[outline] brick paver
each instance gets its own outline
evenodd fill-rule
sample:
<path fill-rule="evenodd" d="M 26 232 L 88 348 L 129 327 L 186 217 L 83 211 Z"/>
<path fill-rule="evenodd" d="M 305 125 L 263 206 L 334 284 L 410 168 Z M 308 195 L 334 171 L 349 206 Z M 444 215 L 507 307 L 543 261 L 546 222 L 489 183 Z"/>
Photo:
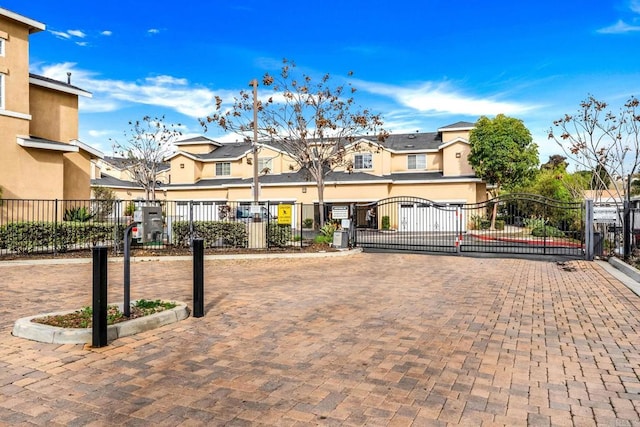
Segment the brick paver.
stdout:
<path fill-rule="evenodd" d="M 11 336 L 12 323 L 19 317 L 91 304 L 91 264 L 0 266 L 0 425 L 258 425 L 487 426 L 640 425 L 640 299 L 596 263 L 573 261 L 568 269 L 546 261 L 468 258 L 403 254 L 358 254 L 339 258 L 206 261 L 205 315 L 117 341 L 99 350 L 80 345 L 42 344 Z M 190 261 L 132 263 L 132 298 L 192 299 Z M 122 301 L 122 263 L 109 263 L 110 301 Z"/>

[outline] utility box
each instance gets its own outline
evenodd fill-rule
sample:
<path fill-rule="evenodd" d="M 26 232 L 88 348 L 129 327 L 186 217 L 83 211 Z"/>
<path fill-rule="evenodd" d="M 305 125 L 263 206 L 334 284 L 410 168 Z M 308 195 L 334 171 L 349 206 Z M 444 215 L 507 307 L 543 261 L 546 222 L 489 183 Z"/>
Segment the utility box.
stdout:
<path fill-rule="evenodd" d="M 341 230 L 339 231 L 335 231 L 333 235 L 333 246 L 337 248 L 348 248 L 349 243 L 349 239 L 348 232 L 346 231 Z"/>
<path fill-rule="evenodd" d="M 132 236 L 139 243 L 162 243 L 163 239 L 164 229 L 163 225 L 162 208 L 158 206 L 144 206 L 134 212 L 134 221 L 138 223 L 136 228 L 134 228 Z"/>

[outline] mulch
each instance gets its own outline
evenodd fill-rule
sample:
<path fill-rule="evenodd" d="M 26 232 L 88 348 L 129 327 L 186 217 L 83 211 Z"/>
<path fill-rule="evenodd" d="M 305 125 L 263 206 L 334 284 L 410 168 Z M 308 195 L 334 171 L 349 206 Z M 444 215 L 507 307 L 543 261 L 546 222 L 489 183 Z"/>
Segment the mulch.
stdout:
<path fill-rule="evenodd" d="M 280 248 L 256 249 L 234 248 L 209 248 L 205 249 L 205 255 L 224 255 L 243 254 L 286 253 L 304 253 L 327 252 L 335 252 L 337 249 L 326 244 L 313 243 L 300 246 L 291 246 Z M 6 254 L 0 254 L 0 261 L 7 260 L 51 259 L 68 258 L 92 258 L 92 249 L 82 249 L 52 254 L 54 253 Z M 192 256 L 191 248 L 174 246 L 169 245 L 162 248 L 132 248 L 131 253 L 131 257 L 181 256 Z M 124 257 L 123 252 L 117 253 L 110 251 L 108 257 Z"/>

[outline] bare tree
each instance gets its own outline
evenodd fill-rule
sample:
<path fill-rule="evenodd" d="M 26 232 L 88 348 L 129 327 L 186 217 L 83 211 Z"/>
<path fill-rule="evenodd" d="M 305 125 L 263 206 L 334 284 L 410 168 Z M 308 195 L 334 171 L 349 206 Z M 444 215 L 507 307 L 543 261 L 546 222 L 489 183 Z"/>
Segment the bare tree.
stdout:
<path fill-rule="evenodd" d="M 164 123 L 165 116 L 152 118 L 146 115 L 142 120 L 129 121 L 130 130 L 124 132 L 126 142 L 122 143 L 112 139 L 116 148 L 124 158 L 124 164 L 126 169 L 131 175 L 134 181 L 144 188 L 146 201 L 155 200 L 155 190 L 157 185 L 159 169 L 165 158 L 172 150 L 172 142 L 182 133 L 175 127 L 181 125 L 168 124 Z"/>
<path fill-rule="evenodd" d="M 636 173 L 640 165 L 640 122 L 639 101 L 634 97 L 629 98 L 617 114 L 607 109 L 608 104 L 590 95 L 586 100 L 582 101 L 576 115 L 567 114 L 562 118 L 553 122 L 553 126 L 548 133 L 549 138 L 556 141 L 570 160 L 574 162 L 578 167 L 592 172 L 591 187 L 596 190 L 606 188 L 611 182 L 612 190 L 620 199 L 626 195 L 625 180 Z"/>
<path fill-rule="evenodd" d="M 385 140 L 389 134 L 382 128 L 383 123 L 380 115 L 355 105 L 353 96 L 356 90 L 350 82 L 345 85 L 334 85 L 328 73 L 315 82 L 311 76 L 297 71 L 295 62 L 284 59 L 280 73 L 274 76 L 267 73 L 262 77 L 262 84 L 273 92 L 265 102 L 257 101 L 257 122 L 254 130 L 254 103 L 250 92 L 242 89 L 229 108 L 223 108 L 223 100 L 217 96 L 215 113 L 199 121 L 205 130 L 211 122 L 226 131 L 236 132 L 250 142 L 255 129 L 260 140 L 265 140 L 282 150 L 296 163 L 298 170 L 305 171 L 316 184 L 320 211 L 320 222 L 324 224 L 324 188 L 326 176 L 337 168 L 343 167 L 350 171 L 353 167 L 347 152 L 360 150 L 361 137 L 372 133 L 377 141 Z"/>

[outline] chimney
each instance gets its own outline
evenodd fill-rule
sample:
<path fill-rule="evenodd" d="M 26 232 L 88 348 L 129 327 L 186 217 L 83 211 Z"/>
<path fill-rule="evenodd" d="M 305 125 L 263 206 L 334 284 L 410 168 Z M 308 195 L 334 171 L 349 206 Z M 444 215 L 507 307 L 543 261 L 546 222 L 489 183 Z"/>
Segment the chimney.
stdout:
<path fill-rule="evenodd" d="M 71 84 L 71 77 L 72 73 L 71 72 L 67 72 L 67 84 Z"/>

